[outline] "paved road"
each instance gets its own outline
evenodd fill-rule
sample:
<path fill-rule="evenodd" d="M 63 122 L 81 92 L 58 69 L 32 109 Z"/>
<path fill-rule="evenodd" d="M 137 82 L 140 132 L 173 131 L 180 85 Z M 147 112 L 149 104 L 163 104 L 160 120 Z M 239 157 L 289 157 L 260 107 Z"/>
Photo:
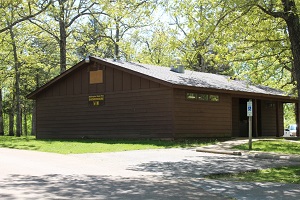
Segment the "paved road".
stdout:
<path fill-rule="evenodd" d="M 133 151 L 112 153 L 69 155 L 62 155 L 58 154 L 0 148 L 0 199 L 12 200 L 17 199 L 138 199 L 233 199 L 286 199 L 291 200 L 300 198 L 300 185 L 292 184 L 264 183 L 252 183 L 230 182 L 204 179 L 202 176 L 213 173 L 225 173 L 279 166 L 300 164 L 284 161 L 249 159 L 245 157 L 230 156 L 196 152 L 195 149 L 173 149 Z"/>

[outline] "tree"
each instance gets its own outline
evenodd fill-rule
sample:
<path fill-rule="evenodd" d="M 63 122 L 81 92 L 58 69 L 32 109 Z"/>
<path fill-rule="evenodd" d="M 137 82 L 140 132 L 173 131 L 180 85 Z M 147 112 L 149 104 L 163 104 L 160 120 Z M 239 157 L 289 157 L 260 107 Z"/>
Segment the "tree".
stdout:
<path fill-rule="evenodd" d="M 15 17 L 11 22 L 10 24 L 6 24 L 2 22 L 0 26 L 0 33 L 2 33 L 6 31 L 8 31 L 13 27 L 19 23 L 23 22 L 37 16 L 45 11 L 51 4 L 52 0 L 45 0 L 41 1 L 31 0 L 24 1 L 20 0 L 6 0 L 0 2 L 0 11 L 2 14 L 2 16 L 0 16 L 5 18 L 5 16 L 10 14 L 11 13 L 6 11 L 9 9 L 19 10 L 18 11 Z"/>
<path fill-rule="evenodd" d="M 15 88 L 16 106 L 16 136 L 19 137 L 21 136 L 21 128 L 22 124 L 21 119 L 21 114 L 20 95 L 20 73 L 19 68 L 20 70 L 20 64 L 17 51 L 17 47 L 15 38 L 15 34 L 13 30 L 13 29 L 12 25 L 9 31 L 10 33 L 10 35 L 12 48 L 13 52 L 14 62 L 15 80 Z"/>
<path fill-rule="evenodd" d="M 8 135 L 13 136 L 14 136 L 14 127 L 15 105 L 16 103 L 15 98 L 14 83 L 15 77 L 13 61 L 12 54 L 12 47 L 11 43 L 10 34 L 9 33 L 4 35 L 5 36 L 1 38 L 1 61 L 0 59 L 1 65 L 1 90 L 5 92 L 1 100 L 2 100 L 2 111 L 3 113 L 7 113 L 9 116 Z"/>
<path fill-rule="evenodd" d="M 67 67 L 67 39 L 72 33 L 74 29 L 72 27 L 78 19 L 85 15 L 91 15 L 91 8 L 96 4 L 88 0 L 53 0 L 51 6 L 47 11 L 46 15 L 41 18 L 34 18 L 29 20 L 41 29 L 46 32 L 53 37 L 59 46 L 60 54 L 60 73 L 64 72 Z M 55 24 L 52 24 L 54 20 Z"/>
<path fill-rule="evenodd" d="M 39 87 L 44 84 L 50 79 L 59 73 L 59 70 L 55 67 L 59 64 L 57 61 L 57 55 L 59 51 L 58 47 L 53 40 L 48 34 L 43 32 L 35 27 L 29 26 L 29 30 L 26 31 L 27 38 L 26 50 L 28 54 L 22 58 L 24 68 L 22 73 L 24 82 L 22 84 L 22 94 L 28 94 Z M 31 111 L 31 135 L 36 135 L 36 112 L 35 101 L 30 101 L 30 104 L 24 97 L 24 107 L 28 112 Z M 24 113 L 26 117 L 26 112 Z"/>
<path fill-rule="evenodd" d="M 283 89 L 287 92 L 294 95 L 298 93 L 298 98 L 300 93 L 300 40 L 299 1 L 291 0 L 253 0 L 249 1 L 243 0 L 235 0 L 231 1 L 227 1 L 227 10 L 234 10 L 220 22 L 219 28 L 216 32 L 216 38 L 223 43 L 223 47 L 227 45 L 228 52 L 226 60 L 230 62 L 233 70 L 243 78 L 247 78 L 256 83 L 263 83 L 273 87 Z M 224 30 L 222 35 L 220 30 Z M 298 102 L 298 110 L 300 105 Z"/>
<path fill-rule="evenodd" d="M 138 48 L 135 48 L 134 58 L 133 59 L 139 62 L 157 65 L 166 66 L 172 66 L 180 56 L 181 52 L 177 49 L 178 45 L 176 35 L 173 30 L 169 28 L 164 26 L 164 22 L 158 22 L 153 25 L 145 34 L 139 37 L 134 37 L 137 38 L 131 42 Z"/>
<path fill-rule="evenodd" d="M 12 107 L 16 106 L 15 107 L 16 117 L 16 136 L 20 137 L 21 133 L 21 115 L 20 96 L 20 73 L 19 68 L 20 70 L 20 64 L 18 56 L 17 48 L 17 44 L 15 36 L 14 27 L 15 26 L 11 24 L 16 22 L 15 21 L 15 14 L 18 13 L 15 9 L 17 8 L 12 4 L 10 4 L 7 8 L 8 11 L 11 11 L 6 15 L 5 20 L 6 23 L 9 28 L 9 34 L 10 40 L 11 50 L 13 54 L 13 58 L 14 78 L 15 76 L 14 85 L 14 95 L 16 99 L 15 105 L 14 102 Z"/>
<path fill-rule="evenodd" d="M 16 46 L 15 35 L 13 29 L 16 25 L 38 15 L 45 11 L 51 4 L 51 0 L 35 1 L 27 0 L 29 1 L 22 1 L 10 0 L 8 1 L 1 1 L 0 6 L 0 12 L 2 13 L 1 18 L 0 29 L 0 33 L 8 32 L 12 40 L 11 44 L 13 48 L 14 59 L 15 63 L 14 67 L 15 71 L 15 88 L 16 92 L 14 96 L 16 97 L 16 110 L 17 118 L 16 116 L 17 124 L 17 136 L 20 136 L 21 132 L 21 124 L 20 103 L 19 80 L 20 79 L 19 70 L 19 65 L 18 58 L 16 50 Z M 12 104 L 11 107 L 9 129 L 9 135 L 13 135 L 14 115 L 14 104 Z M 0 124 L 0 130 L 1 134 L 4 134 L 3 125 L 3 117 L 2 94 L 2 87 L 1 89 L 0 112 L 1 114 L 0 119 L 1 117 Z"/>
<path fill-rule="evenodd" d="M 4 125 L 3 122 L 4 124 L 3 117 L 3 110 L 2 95 L 2 88 L 0 88 L 0 135 L 2 135 L 3 137 L 4 133 Z"/>
<path fill-rule="evenodd" d="M 292 59 L 292 64 L 295 74 L 297 84 L 298 100 L 299 98 L 298 107 L 298 112 L 299 110 L 300 111 L 300 75 L 300 29 L 299 8 L 300 4 L 297 0 L 297 6 L 295 0 L 281 0 L 281 5 L 279 1 L 275 1 L 263 2 L 265 4 L 256 4 L 257 7 L 263 12 L 275 18 L 280 18 L 284 20 L 286 24 L 290 43 L 293 60 Z M 298 128 L 297 135 L 299 138 L 299 125 L 298 123 Z M 300 117 L 298 116 L 297 116 L 298 120 Z"/>
<path fill-rule="evenodd" d="M 104 37 L 102 36 L 106 35 L 107 30 L 107 26 L 105 22 L 101 23 L 91 17 L 90 17 L 89 21 L 85 24 L 83 24 L 76 32 L 75 30 L 73 35 L 75 43 L 76 55 L 80 58 L 84 58 L 89 55 L 96 55 L 100 57 L 107 58 L 113 58 L 114 56 L 114 45 L 108 37 Z"/>
<path fill-rule="evenodd" d="M 173 0 L 167 5 L 167 9 L 169 12 L 174 31 L 177 31 L 177 48 L 181 53 L 181 57 L 185 62 L 188 67 L 198 71 L 217 73 L 228 73 L 228 65 L 221 62 L 220 58 L 225 51 L 217 48 L 219 41 L 216 39 L 217 33 L 220 29 L 219 27 L 223 19 L 224 19 L 235 10 L 228 8 L 226 1 L 213 0 L 201 1 L 190 1 L 186 0 L 182 1 Z"/>
<path fill-rule="evenodd" d="M 169 3 L 169 10 L 179 33 L 179 40 L 182 44 L 180 47 L 185 55 L 185 60 L 190 60 L 187 62 L 197 64 L 197 59 L 188 59 L 191 58 L 197 58 L 201 61 L 208 63 L 212 66 L 229 66 L 226 71 L 241 79 L 246 79 L 251 82 L 258 84 L 262 84 L 281 89 L 292 95 L 299 94 L 299 64 L 300 66 L 299 57 L 299 39 L 300 35 L 299 28 L 299 1 L 293 0 L 231 0 L 225 1 L 219 0 L 191 1 L 182 1 L 174 0 Z"/>
<path fill-rule="evenodd" d="M 97 15 L 92 15 L 93 19 L 93 23 L 97 24 L 97 26 L 105 30 L 98 34 L 93 36 L 96 38 L 101 38 L 102 41 L 110 41 L 113 47 L 113 56 L 117 59 L 124 58 L 122 59 L 130 60 L 132 50 L 130 42 L 130 36 L 137 36 L 138 29 L 142 30 L 141 29 L 150 25 L 151 23 L 151 13 L 155 10 L 156 6 L 157 0 L 145 0 L 141 1 L 137 0 L 130 0 L 126 1 L 99 1 L 98 5 L 93 9 L 97 9 L 93 12 L 98 13 Z"/>
<path fill-rule="evenodd" d="M 24 97 L 24 96 L 29 93 L 28 84 L 30 81 L 30 76 L 27 76 L 27 70 L 32 69 L 31 75 L 35 74 L 37 72 L 33 68 L 37 65 L 41 66 L 41 64 L 33 62 L 27 66 L 33 45 L 29 43 L 35 35 L 42 35 L 30 24 L 26 23 L 26 20 L 16 23 L 18 17 L 25 16 L 26 6 L 30 7 L 29 12 L 32 12 L 37 9 L 33 6 L 40 6 L 47 1 L 34 2 L 28 1 L 19 1 L 23 4 L 14 4 L 15 0 L 6 5 L 6 7 L 1 9 L 6 11 L 1 17 L 3 18 L 2 22 L 5 22 L 7 28 L 6 31 L 2 32 L 0 53 L 1 51 L 1 76 L 2 88 L 5 92 L 3 96 L 4 102 L 2 107 L 5 113 L 9 113 L 9 135 L 14 136 L 14 127 L 16 124 L 16 136 L 20 136 L 22 134 L 22 114 L 26 119 L 31 105 Z M 47 55 L 47 59 L 43 60 L 49 62 L 53 51 Z M 38 47 L 38 52 L 42 52 L 45 48 Z M 24 122 L 24 127 L 28 126 Z M 31 50 L 27 44 L 30 44 Z M 51 46 L 51 44 L 47 44 L 47 46 Z M 40 56 L 37 53 L 36 56 Z M 26 133 L 26 128 L 24 130 Z"/>

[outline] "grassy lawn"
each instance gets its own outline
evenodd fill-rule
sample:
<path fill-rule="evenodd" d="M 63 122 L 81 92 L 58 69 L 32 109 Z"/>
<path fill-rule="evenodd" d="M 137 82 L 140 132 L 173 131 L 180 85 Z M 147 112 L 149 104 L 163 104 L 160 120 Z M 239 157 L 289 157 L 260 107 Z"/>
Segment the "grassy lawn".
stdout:
<path fill-rule="evenodd" d="M 283 139 L 280 139 L 276 140 L 262 140 L 253 142 L 252 146 L 252 150 L 256 151 L 271 152 L 286 154 L 296 154 L 300 155 L 300 142 L 295 142 L 287 141 Z M 248 150 L 248 144 L 244 144 L 242 145 L 235 146 L 232 148 L 236 149 L 243 150 Z"/>
<path fill-rule="evenodd" d="M 19 137 L 21 138 L 6 136 L 0 136 L 0 147 L 13 148 L 18 149 L 33 150 L 47 152 L 51 152 L 63 154 L 95 153 L 106 152 L 128 151 L 131 150 L 154 149 L 166 148 L 195 147 L 216 143 L 218 141 L 212 140 L 213 141 L 190 140 L 175 141 L 153 140 L 90 140 L 92 139 L 86 140 L 38 140 L 33 137 Z"/>
<path fill-rule="evenodd" d="M 274 168 L 259 170 L 251 172 L 247 172 L 235 174 L 223 174 L 213 175 L 207 176 L 207 178 L 214 179 L 226 180 L 235 181 L 260 182 L 274 182 L 289 183 L 293 183 L 300 184 L 300 163 L 299 166 L 288 167 Z M 253 142 L 253 150 L 256 151 L 271 152 L 287 154 L 295 154 L 300 155 L 300 143 L 293 142 L 280 139 L 278 140 L 265 140 L 257 141 Z M 243 150 L 248 150 L 248 144 L 243 144 L 245 145 L 239 145 L 232 148 L 236 149 Z"/>
<path fill-rule="evenodd" d="M 247 172 L 236 174 L 223 174 L 213 175 L 207 176 L 207 178 L 214 179 L 232 181 L 237 181 L 258 182 L 272 182 L 289 183 L 300 184 L 300 169 L 299 165 L 294 167 L 289 167 L 273 168 L 255 171 L 253 172 Z"/>

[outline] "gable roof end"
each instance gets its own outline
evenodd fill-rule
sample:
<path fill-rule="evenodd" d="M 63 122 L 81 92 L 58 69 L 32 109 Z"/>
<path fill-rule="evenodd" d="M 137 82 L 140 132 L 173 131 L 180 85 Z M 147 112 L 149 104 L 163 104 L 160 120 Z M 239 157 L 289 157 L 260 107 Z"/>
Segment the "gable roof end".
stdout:
<path fill-rule="evenodd" d="M 26 96 L 26 98 L 31 99 L 36 99 L 36 96 L 45 89 L 47 88 L 56 82 L 62 79 L 72 73 L 72 72 L 86 64 L 87 64 L 86 59 L 84 59 L 69 69 L 65 71 L 59 75 L 55 77 L 48 82 L 42 86 L 38 88 Z"/>

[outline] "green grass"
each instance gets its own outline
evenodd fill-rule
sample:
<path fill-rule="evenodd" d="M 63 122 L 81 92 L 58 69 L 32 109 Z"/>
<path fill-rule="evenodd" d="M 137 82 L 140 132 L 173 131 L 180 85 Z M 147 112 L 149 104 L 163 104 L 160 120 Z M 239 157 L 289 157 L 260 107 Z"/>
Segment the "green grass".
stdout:
<path fill-rule="evenodd" d="M 287 141 L 283 139 L 278 139 L 280 140 L 262 140 L 253 142 L 252 146 L 252 150 L 256 151 L 271 152 L 287 154 L 296 154 L 300 155 L 300 142 L 295 142 Z M 248 144 L 244 144 L 242 145 L 235 146 L 232 148 L 236 149 L 243 150 L 248 150 Z"/>
<path fill-rule="evenodd" d="M 63 154 L 72 154 L 89 153 L 112 152 L 123 151 L 136 150 L 149 149 L 172 148 L 177 148 L 196 147 L 215 143 L 218 141 L 212 140 L 213 141 L 190 140 L 173 141 L 157 140 L 93 140 L 89 139 L 81 140 L 38 140 L 33 137 L 20 137 L 0 136 L 0 147 L 19 149 L 32 150 L 47 152 L 51 152 Z"/>
<path fill-rule="evenodd" d="M 259 170 L 251 172 L 246 172 L 235 174 L 224 174 L 210 175 L 205 178 L 222 180 L 231 181 L 235 181 L 256 182 L 272 182 L 289 183 L 300 184 L 300 166 L 294 166 L 292 167 L 288 167 L 274 168 Z"/>
<path fill-rule="evenodd" d="M 206 178 L 215 179 L 233 181 L 261 182 L 274 182 L 289 183 L 293 183 L 300 184 L 300 166 L 295 166 L 291 167 L 285 167 L 264 169 L 251 172 L 246 172 L 234 174 L 224 174 L 210 175 Z M 262 140 L 253 142 L 252 146 L 252 150 L 257 151 L 268 152 L 272 152 L 284 154 L 293 154 L 300 155 L 300 142 L 293 142 L 282 139 L 277 140 Z M 248 144 L 244 144 L 242 145 L 234 146 L 233 149 L 248 150 Z"/>

